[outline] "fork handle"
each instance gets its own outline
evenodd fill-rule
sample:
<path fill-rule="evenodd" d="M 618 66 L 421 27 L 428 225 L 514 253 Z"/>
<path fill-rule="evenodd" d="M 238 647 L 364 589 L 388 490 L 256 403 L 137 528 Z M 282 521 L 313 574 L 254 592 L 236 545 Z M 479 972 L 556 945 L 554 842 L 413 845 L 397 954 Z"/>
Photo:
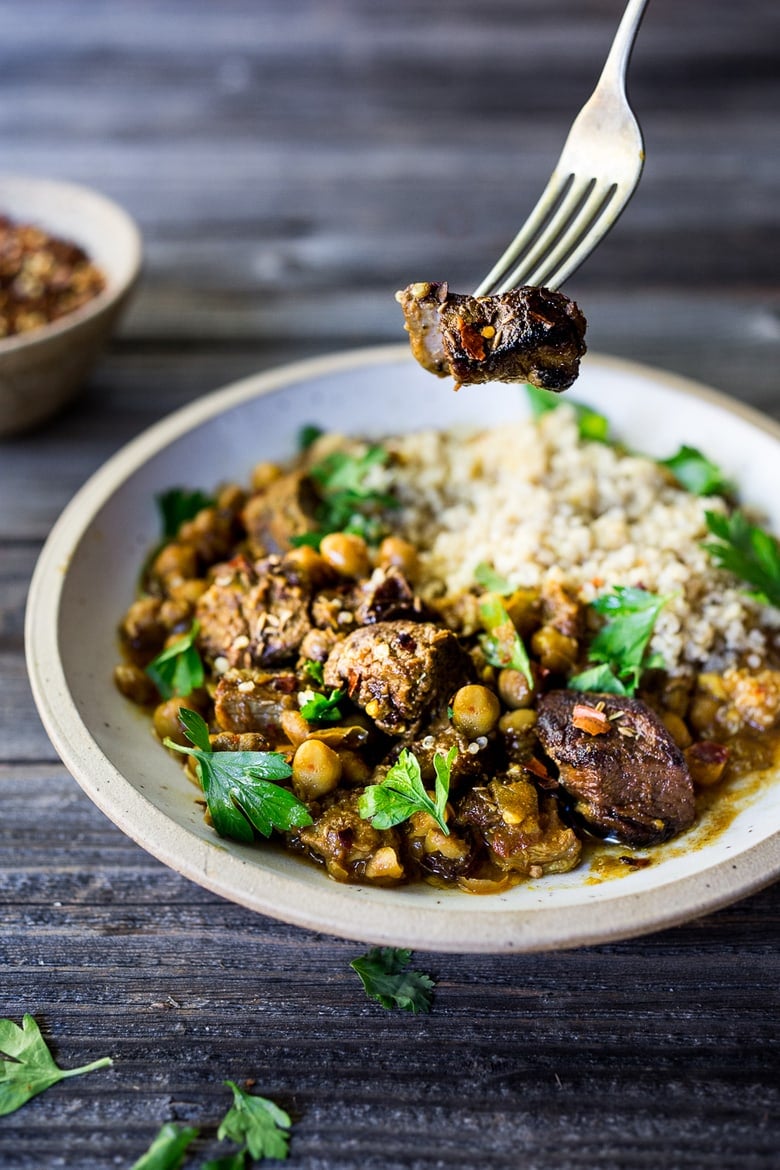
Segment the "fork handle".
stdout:
<path fill-rule="evenodd" d="M 616 87 L 624 91 L 626 73 L 634 43 L 648 0 L 629 0 L 625 9 L 597 85 L 596 90 L 603 86 Z"/>

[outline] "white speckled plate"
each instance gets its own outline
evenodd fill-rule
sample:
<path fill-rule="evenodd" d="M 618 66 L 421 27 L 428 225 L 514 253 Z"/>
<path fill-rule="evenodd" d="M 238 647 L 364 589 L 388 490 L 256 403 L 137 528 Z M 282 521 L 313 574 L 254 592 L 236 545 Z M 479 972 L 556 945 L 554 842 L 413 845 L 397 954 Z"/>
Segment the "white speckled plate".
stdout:
<path fill-rule="evenodd" d="M 729 797 L 729 824 L 716 833 L 708 817 L 690 833 L 654 851 L 651 866 L 607 881 L 588 868 L 523 884 L 504 895 L 477 897 L 420 885 L 391 891 L 335 884 L 317 868 L 263 844 L 251 848 L 220 839 L 205 825 L 192 788 L 177 763 L 151 738 L 144 716 L 114 690 L 111 677 L 117 654 L 116 626 L 132 597 L 139 565 L 158 534 L 154 494 L 178 483 L 208 489 L 227 478 L 245 480 L 254 462 L 292 455 L 299 426 L 312 422 L 337 430 L 372 435 L 452 423 L 498 424 L 525 411 L 525 396 L 515 387 L 467 388 L 459 392 L 418 369 L 405 345 L 361 350 L 299 363 L 245 380 L 204 397 L 157 424 L 110 459 L 77 494 L 55 526 L 40 557 L 31 586 L 27 616 L 27 663 L 38 709 L 58 753 L 92 800 L 126 833 L 149 852 L 196 883 L 259 912 L 328 933 L 382 944 L 461 952 L 505 952 L 561 948 L 630 936 L 671 925 L 728 903 L 763 886 L 780 874 L 780 782 L 770 774 Z M 624 441 L 654 456 L 670 455 L 682 441 L 700 447 L 739 482 L 744 501 L 762 505 L 776 531 L 780 526 L 777 469 L 780 464 L 780 426 L 701 386 L 654 370 L 603 357 L 588 356 L 572 396 L 605 412 Z"/>

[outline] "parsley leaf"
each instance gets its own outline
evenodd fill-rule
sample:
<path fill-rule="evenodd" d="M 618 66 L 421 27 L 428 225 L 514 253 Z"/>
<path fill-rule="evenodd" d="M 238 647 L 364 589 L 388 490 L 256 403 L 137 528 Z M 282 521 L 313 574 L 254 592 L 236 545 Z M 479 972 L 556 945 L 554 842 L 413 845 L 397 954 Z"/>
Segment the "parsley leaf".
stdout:
<path fill-rule="evenodd" d="M 199 624 L 196 620 L 188 632 L 165 649 L 145 668 L 145 672 L 152 680 L 163 700 L 174 696 L 185 697 L 203 685 L 205 677 L 203 662 L 195 645 L 195 641 L 199 630 Z"/>
<path fill-rule="evenodd" d="M 611 693 L 635 694 L 644 669 L 664 665 L 659 656 L 646 657 L 646 651 L 658 615 L 671 596 L 658 596 L 638 587 L 616 586 L 611 593 L 601 596 L 591 603 L 591 608 L 609 619 L 590 644 L 588 655 L 590 661 L 596 664 L 606 664 L 611 670 L 613 677 L 625 688 L 622 692 L 615 690 Z M 569 680 L 569 687 L 576 690 L 597 689 L 593 682 L 601 683 L 600 689 L 609 689 L 609 675 L 587 671 Z"/>
<path fill-rule="evenodd" d="M 491 665 L 501 669 L 511 668 L 519 671 L 525 676 L 530 688 L 534 689 L 534 681 L 529 659 L 524 644 L 503 604 L 496 593 L 487 593 L 480 599 L 479 615 L 486 632 L 479 641 L 487 661 Z"/>
<path fill-rule="evenodd" d="M 198 1129 L 191 1127 L 180 1127 L 172 1123 L 166 1123 L 161 1128 L 148 1149 L 132 1166 L 130 1170 L 178 1170 L 182 1166 L 187 1149 L 192 1142 L 198 1135 Z"/>
<path fill-rule="evenodd" d="M 474 571 L 474 581 L 488 591 L 501 596 L 507 596 L 515 592 L 514 586 L 504 577 L 500 574 L 487 562 L 479 562 Z"/>
<path fill-rule="evenodd" d="M 63 1070 L 57 1066 L 33 1016 L 25 1013 L 21 1028 L 9 1019 L 0 1019 L 0 1117 L 12 1113 L 32 1098 L 63 1079 L 86 1073 L 113 1064 L 111 1057 L 105 1057 L 75 1069 Z"/>
<path fill-rule="evenodd" d="M 381 515 L 384 510 L 399 507 L 396 498 L 371 486 L 371 477 L 373 470 L 387 461 L 388 453 L 381 445 L 370 445 L 362 454 L 355 455 L 342 451 L 332 452 L 310 469 L 310 476 L 317 486 L 321 501 L 316 513 L 317 530 L 292 539 L 294 544 L 311 544 L 317 547 L 323 536 L 331 532 L 349 532 L 363 537 L 368 543 L 377 544 L 387 530 Z"/>
<path fill-rule="evenodd" d="M 609 422 L 606 417 L 585 404 L 575 402 L 556 393 L 527 383 L 525 388 L 533 417 L 538 417 L 560 406 L 564 400 L 574 408 L 578 424 L 579 435 L 582 439 L 606 443 L 610 442 L 609 435 Z"/>
<path fill-rule="evenodd" d="M 318 438 L 324 433 L 322 428 L 314 424 L 306 424 L 299 429 L 298 436 L 298 444 L 299 450 L 303 452 L 309 449 Z"/>
<path fill-rule="evenodd" d="M 350 965 L 360 978 L 366 994 L 387 1009 L 398 1008 L 416 1013 L 426 1013 L 430 1011 L 434 981 L 424 973 L 407 969 L 412 953 L 407 949 L 387 947 L 374 947 L 362 956 L 352 961 Z"/>
<path fill-rule="evenodd" d="M 320 686 L 324 685 L 324 663 L 314 660 L 307 660 L 304 664 L 303 669 L 303 673 L 309 677 Z"/>
<path fill-rule="evenodd" d="M 660 465 L 667 468 L 681 486 L 693 494 L 703 496 L 728 493 L 733 489 L 720 468 L 708 459 L 697 448 L 682 445 L 674 455 L 666 459 L 658 461 Z"/>
<path fill-rule="evenodd" d="M 246 1149 L 242 1149 L 234 1153 L 215 1159 L 211 1159 L 203 1164 L 202 1170 L 245 1170 L 246 1164 Z"/>
<path fill-rule="evenodd" d="M 288 1154 L 289 1131 L 292 1123 L 289 1114 L 267 1098 L 250 1094 L 231 1081 L 225 1081 L 226 1085 L 232 1089 L 234 1097 L 233 1105 L 221 1123 L 217 1135 L 220 1140 L 227 1138 L 245 1145 L 253 1159 L 263 1158 L 286 1159 Z"/>
<path fill-rule="evenodd" d="M 706 512 L 705 517 L 710 532 L 717 540 L 706 542 L 702 545 L 719 566 L 730 571 L 755 588 L 751 595 L 761 603 L 780 607 L 780 544 L 777 539 L 761 527 L 751 524 L 742 511 L 736 510 L 729 516 L 714 512 Z"/>
<path fill-rule="evenodd" d="M 344 697 L 344 692 L 339 689 L 333 689 L 328 697 L 322 694 L 308 692 L 311 696 L 300 708 L 301 714 L 307 722 L 315 724 L 337 723 L 342 716 L 338 704 Z"/>
<path fill-rule="evenodd" d="M 370 821 L 375 829 L 386 829 L 398 824 L 420 811 L 428 813 L 436 822 L 444 833 L 449 835 L 449 829 L 444 818 L 449 791 L 451 769 L 459 750 L 453 744 L 446 757 L 438 751 L 433 760 L 436 778 L 433 801 L 429 796 L 422 782 L 420 764 L 413 752 L 404 749 L 381 782 L 367 787 L 359 799 L 358 810 L 361 817 Z"/>
<path fill-rule="evenodd" d="M 588 669 L 569 679 L 567 685 L 569 689 L 584 692 L 610 693 L 624 696 L 629 695 L 629 691 L 615 674 L 611 666 L 605 664 L 601 664 Z"/>
<path fill-rule="evenodd" d="M 177 536 L 180 526 L 186 521 L 193 519 L 203 508 L 212 506 L 216 503 L 213 498 L 198 490 L 190 490 L 179 487 L 174 487 L 156 496 L 156 502 L 160 513 L 163 539 L 168 540 Z"/>
<path fill-rule="evenodd" d="M 206 722 L 195 712 L 182 708 L 179 713 L 179 719 L 186 735 L 194 747 L 179 745 L 167 737 L 163 742 L 167 748 L 195 757 L 198 777 L 202 786 L 213 825 L 219 835 L 250 843 L 254 840 L 253 829 L 268 838 L 275 829 L 283 832 L 313 823 L 305 805 L 293 793 L 270 781 L 290 777 L 291 768 L 282 754 L 275 752 L 212 752 Z"/>

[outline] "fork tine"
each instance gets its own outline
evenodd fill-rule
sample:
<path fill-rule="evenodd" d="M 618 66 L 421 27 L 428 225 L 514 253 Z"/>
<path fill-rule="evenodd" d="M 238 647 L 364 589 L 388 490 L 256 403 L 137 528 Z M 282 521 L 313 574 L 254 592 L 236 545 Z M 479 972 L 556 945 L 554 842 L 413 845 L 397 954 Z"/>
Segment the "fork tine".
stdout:
<path fill-rule="evenodd" d="M 539 283 L 531 278 L 561 238 L 568 236 L 587 202 L 596 182 L 594 178 L 582 179 L 572 174 L 569 178 L 569 184 L 565 195 L 532 245 L 521 258 L 516 266 L 508 275 L 498 291 L 502 293 L 525 284 Z"/>
<path fill-rule="evenodd" d="M 607 188 L 600 184 L 592 189 L 576 215 L 550 251 L 528 277 L 527 283 L 555 288 L 574 271 L 611 227 L 624 204 L 625 200 L 607 214 L 614 201 L 618 189 L 616 183 Z"/>
<path fill-rule="evenodd" d="M 532 245 L 543 228 L 556 205 L 566 196 L 573 177 L 570 175 L 562 179 L 558 172 L 554 171 L 543 192 L 520 231 L 476 290 L 474 296 L 484 296 L 499 291 L 499 287 L 505 280 L 506 276 L 521 255 Z"/>

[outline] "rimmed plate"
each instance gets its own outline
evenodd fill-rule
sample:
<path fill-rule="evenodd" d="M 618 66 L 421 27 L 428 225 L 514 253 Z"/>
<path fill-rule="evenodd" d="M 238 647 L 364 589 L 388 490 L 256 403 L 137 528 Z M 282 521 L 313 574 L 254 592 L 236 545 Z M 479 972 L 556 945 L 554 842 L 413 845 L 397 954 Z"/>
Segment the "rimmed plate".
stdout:
<path fill-rule="evenodd" d="M 115 691 L 110 678 L 117 656 L 116 624 L 132 598 L 139 565 L 158 535 L 154 495 L 175 484 L 209 489 L 225 479 L 246 480 L 256 461 L 292 456 L 299 428 L 306 423 L 369 436 L 434 426 L 499 424 L 526 412 L 525 397 L 515 386 L 467 388 L 458 393 L 419 369 L 404 345 L 359 350 L 299 363 L 243 380 L 202 398 L 154 426 L 111 458 L 76 495 L 53 529 L 37 564 L 29 595 L 26 624 L 28 669 L 39 713 L 62 760 L 97 806 L 140 846 L 193 881 L 233 901 L 276 918 L 335 935 L 389 945 L 458 952 L 510 952 L 562 948 L 631 936 L 668 926 L 723 905 L 762 887 L 780 874 L 780 777 L 767 775 L 731 794 L 718 832 L 711 816 L 683 837 L 656 850 L 651 866 L 610 881 L 590 867 L 520 885 L 506 894 L 480 898 L 425 886 L 386 890 L 336 884 L 316 868 L 265 844 L 249 847 L 220 839 L 206 826 L 181 767 L 152 739 L 144 716 Z M 780 526 L 776 479 L 780 456 L 780 425 L 696 383 L 636 365 L 591 354 L 571 395 L 604 412 L 624 442 L 657 457 L 669 455 L 683 442 L 700 447 L 739 483 L 744 502 L 762 506 L 775 530 Z"/>

